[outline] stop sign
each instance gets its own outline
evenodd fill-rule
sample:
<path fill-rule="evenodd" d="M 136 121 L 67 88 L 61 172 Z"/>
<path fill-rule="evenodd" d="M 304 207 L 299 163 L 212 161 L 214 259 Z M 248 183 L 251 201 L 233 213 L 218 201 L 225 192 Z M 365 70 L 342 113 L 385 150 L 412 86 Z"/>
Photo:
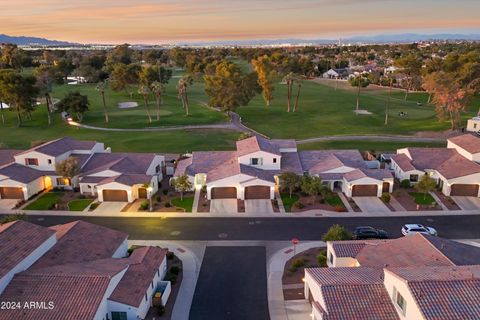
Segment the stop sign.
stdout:
<path fill-rule="evenodd" d="M 299 239 L 295 238 L 294 237 L 291 241 L 292 244 L 295 245 L 299 243 Z"/>

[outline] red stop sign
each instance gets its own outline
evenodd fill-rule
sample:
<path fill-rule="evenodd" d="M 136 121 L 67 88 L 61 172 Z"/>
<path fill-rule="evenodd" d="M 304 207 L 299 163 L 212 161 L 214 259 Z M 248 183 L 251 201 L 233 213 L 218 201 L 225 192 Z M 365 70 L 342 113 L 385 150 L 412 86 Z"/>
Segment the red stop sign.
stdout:
<path fill-rule="evenodd" d="M 299 243 L 299 239 L 295 238 L 294 237 L 291 241 L 291 242 L 293 245 L 297 245 Z"/>

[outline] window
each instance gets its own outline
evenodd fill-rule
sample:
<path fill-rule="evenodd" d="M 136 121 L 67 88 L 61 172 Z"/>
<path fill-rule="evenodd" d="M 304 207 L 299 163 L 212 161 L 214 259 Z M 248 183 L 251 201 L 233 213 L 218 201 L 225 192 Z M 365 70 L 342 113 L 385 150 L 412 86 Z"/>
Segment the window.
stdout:
<path fill-rule="evenodd" d="M 333 263 L 333 255 L 330 251 L 328 258 L 329 261 L 332 265 Z"/>
<path fill-rule="evenodd" d="M 127 313 L 125 312 L 111 312 L 112 316 L 112 320 L 127 320 Z"/>
<path fill-rule="evenodd" d="M 418 174 L 411 174 L 410 177 L 410 182 L 418 182 L 418 178 L 419 178 Z"/>
<path fill-rule="evenodd" d="M 145 296 L 145 300 L 148 301 L 148 297 L 146 293 Z"/>
<path fill-rule="evenodd" d="M 25 158 L 25 164 L 27 165 L 31 165 L 38 166 L 39 164 L 39 162 L 37 158 Z"/>
<path fill-rule="evenodd" d="M 401 310 L 403 315 L 405 315 L 406 311 L 406 301 L 402 295 L 400 294 L 396 288 L 395 286 L 393 289 L 393 298 L 394 302 L 399 309 Z"/>
<path fill-rule="evenodd" d="M 475 123 L 473 127 L 474 127 L 475 130 L 477 128 L 477 124 Z"/>
<path fill-rule="evenodd" d="M 52 164 L 52 160 L 50 159 L 48 159 L 48 164 Z"/>
<path fill-rule="evenodd" d="M 70 181 L 67 179 L 61 177 L 57 177 L 59 178 L 56 178 L 56 184 L 59 186 L 68 186 L 70 185 Z"/>
<path fill-rule="evenodd" d="M 251 158 L 250 160 L 250 164 L 253 165 L 262 165 L 263 163 L 263 159 L 261 158 Z"/>
<path fill-rule="evenodd" d="M 277 158 L 273 158 L 273 163 L 277 163 Z"/>
<path fill-rule="evenodd" d="M 161 169 L 160 165 L 157 165 L 155 168 L 155 172 L 158 173 L 159 173 Z"/>

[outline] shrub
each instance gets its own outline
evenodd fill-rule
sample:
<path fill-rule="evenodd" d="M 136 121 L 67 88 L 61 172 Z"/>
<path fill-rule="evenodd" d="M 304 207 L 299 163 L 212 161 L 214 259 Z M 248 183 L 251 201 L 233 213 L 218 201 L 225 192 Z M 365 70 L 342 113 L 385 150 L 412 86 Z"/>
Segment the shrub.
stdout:
<path fill-rule="evenodd" d="M 306 206 L 304 204 L 299 201 L 296 201 L 293 205 L 293 207 L 298 209 L 302 209 Z"/>
<path fill-rule="evenodd" d="M 168 260 L 172 260 L 174 257 L 175 256 L 173 252 L 169 251 L 169 253 L 168 251 L 166 255 L 167 259 Z"/>
<path fill-rule="evenodd" d="M 129 256 L 130 256 L 135 249 L 136 248 L 131 247 L 127 249 L 127 252 Z"/>
<path fill-rule="evenodd" d="M 382 192 L 381 199 L 384 203 L 389 203 L 391 199 L 391 195 L 389 193 L 385 192 L 383 194 Z"/>
<path fill-rule="evenodd" d="M 101 203 L 95 202 L 90 205 L 90 209 L 88 210 L 92 211 L 96 209 L 100 204 Z"/>
<path fill-rule="evenodd" d="M 177 266 L 172 266 L 170 269 L 170 273 L 176 275 L 177 275 L 181 272 L 181 268 Z"/>
<path fill-rule="evenodd" d="M 165 279 L 166 281 L 170 281 L 172 285 L 176 283 L 177 279 L 177 275 L 171 274 L 170 274 L 166 276 Z"/>
<path fill-rule="evenodd" d="M 319 267 L 326 267 L 327 265 L 327 258 L 326 253 L 322 253 L 324 252 L 320 253 L 317 257 L 317 260 Z"/>
<path fill-rule="evenodd" d="M 168 194 L 168 190 L 166 189 L 165 189 L 162 191 L 164 195 L 167 195 Z"/>
<path fill-rule="evenodd" d="M 323 235 L 322 240 L 326 242 L 327 241 L 350 240 L 351 240 L 352 236 L 350 232 L 343 227 L 337 224 L 335 224 Z"/>
<path fill-rule="evenodd" d="M 161 196 L 159 195 L 156 196 L 156 201 L 160 203 L 161 201 Z"/>
<path fill-rule="evenodd" d="M 82 194 L 81 193 L 78 197 L 78 199 L 86 199 L 86 196 Z"/>
<path fill-rule="evenodd" d="M 0 219 L 0 225 L 3 224 L 14 221 L 19 220 L 27 220 L 27 218 L 26 214 L 14 214 L 10 215 L 7 215 Z"/>
<path fill-rule="evenodd" d="M 162 316 L 165 312 L 165 307 L 161 304 L 157 306 L 157 312 L 158 316 Z"/>
<path fill-rule="evenodd" d="M 335 205 L 335 206 L 334 208 L 336 212 L 345 212 L 346 210 L 343 206 L 339 205 Z"/>
<path fill-rule="evenodd" d="M 143 201 L 140 205 L 140 209 L 143 210 L 148 210 L 149 208 L 149 202 L 147 201 Z"/>
<path fill-rule="evenodd" d="M 204 187 L 203 185 L 201 190 L 204 194 L 205 193 L 207 192 L 207 188 L 205 184 Z"/>
<path fill-rule="evenodd" d="M 403 188 L 410 188 L 411 184 L 409 180 L 407 179 L 405 179 L 400 182 L 400 187 Z"/>
<path fill-rule="evenodd" d="M 172 206 L 168 201 L 165 205 L 165 207 L 170 208 Z"/>
<path fill-rule="evenodd" d="M 296 268 L 297 268 L 297 269 L 302 267 L 305 266 L 305 259 L 301 258 L 300 258 L 293 260 L 291 265 Z"/>

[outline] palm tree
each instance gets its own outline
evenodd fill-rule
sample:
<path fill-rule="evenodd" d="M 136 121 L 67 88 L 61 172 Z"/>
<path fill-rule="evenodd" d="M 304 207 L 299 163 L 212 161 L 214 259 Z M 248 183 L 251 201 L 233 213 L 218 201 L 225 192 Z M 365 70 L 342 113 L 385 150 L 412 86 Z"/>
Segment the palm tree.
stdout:
<path fill-rule="evenodd" d="M 96 89 L 98 91 L 99 91 L 102 97 L 103 106 L 104 110 L 105 122 L 107 123 L 109 122 L 109 118 L 107 110 L 105 98 L 106 83 L 105 81 L 97 84 Z"/>
<path fill-rule="evenodd" d="M 291 72 L 284 77 L 283 81 L 286 83 L 287 87 L 287 112 L 290 112 L 291 110 L 291 102 L 292 88 L 294 81 L 295 75 Z"/>
<path fill-rule="evenodd" d="M 178 91 L 178 95 L 182 102 L 183 108 L 185 109 L 187 117 L 189 114 L 189 104 L 187 90 L 188 85 L 190 81 L 191 80 L 187 77 L 182 77 L 178 82 L 177 89 Z"/>
<path fill-rule="evenodd" d="M 164 90 L 164 86 L 160 82 L 156 81 L 151 84 L 151 89 L 155 97 L 157 110 L 157 121 L 161 120 L 160 119 L 160 108 L 162 96 L 162 91 Z"/>
<path fill-rule="evenodd" d="M 150 124 L 152 121 L 152 119 L 149 112 L 148 105 L 148 96 L 150 92 L 148 86 L 144 85 L 140 85 L 138 91 L 139 94 L 143 96 L 146 113 Z"/>
<path fill-rule="evenodd" d="M 298 102 L 300 94 L 300 92 L 302 85 L 302 81 L 301 83 L 300 78 L 298 78 L 296 79 L 298 88 L 297 91 L 297 93 L 294 106 L 293 111 L 294 113 L 297 110 Z"/>
<path fill-rule="evenodd" d="M 390 78 L 389 90 L 388 93 L 385 109 L 385 120 L 384 124 L 387 125 L 388 125 L 388 115 L 390 103 L 392 90 L 393 82 L 393 78 Z"/>

